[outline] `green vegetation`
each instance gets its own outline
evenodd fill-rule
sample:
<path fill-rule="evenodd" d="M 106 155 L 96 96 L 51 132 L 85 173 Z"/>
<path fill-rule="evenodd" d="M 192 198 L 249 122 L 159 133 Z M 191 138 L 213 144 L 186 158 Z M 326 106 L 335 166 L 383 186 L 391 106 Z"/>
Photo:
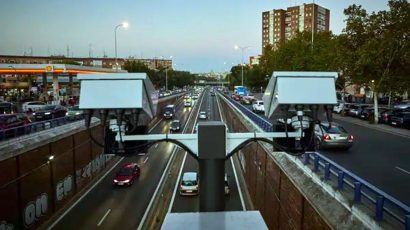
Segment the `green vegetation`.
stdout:
<path fill-rule="evenodd" d="M 334 71 L 340 73 L 337 86 L 340 90 L 350 84 L 371 87 L 375 92 L 399 94 L 410 90 L 410 5 L 406 0 L 389 0 L 389 10 L 372 13 L 368 13 L 359 5 L 350 5 L 344 12 L 346 16 L 346 27 L 340 35 L 336 35 L 326 32 L 315 33 L 313 48 L 311 40 L 311 33 L 307 32 L 298 33 L 290 40 L 282 43 L 275 49 L 271 47 L 266 47 L 261 58 L 259 66 L 249 67 L 244 65 L 244 82 L 249 87 L 257 87 L 266 86 L 266 78 L 271 75 L 273 71 Z M 231 82 L 231 86 L 240 84 L 241 78 L 241 66 L 233 66 L 227 77 Z"/>
<path fill-rule="evenodd" d="M 177 87 L 181 88 L 181 87 L 189 85 L 193 85 L 195 80 L 195 75 L 189 72 L 185 71 L 179 71 L 171 69 L 166 70 L 164 67 L 158 70 L 149 69 L 144 63 L 136 61 L 127 61 L 124 65 L 124 69 L 130 72 L 140 72 L 147 73 L 155 87 L 157 89 L 165 87 L 166 77 L 166 73 L 168 76 L 168 89 L 173 89 L 171 88 Z"/>

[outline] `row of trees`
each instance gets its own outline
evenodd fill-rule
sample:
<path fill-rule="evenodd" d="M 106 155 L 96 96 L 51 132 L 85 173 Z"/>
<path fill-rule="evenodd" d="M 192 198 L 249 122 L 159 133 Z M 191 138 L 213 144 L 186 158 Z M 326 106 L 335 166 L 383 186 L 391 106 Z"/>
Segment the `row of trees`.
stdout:
<path fill-rule="evenodd" d="M 269 46 L 264 49 L 259 66 L 244 67 L 244 74 L 245 84 L 250 87 L 257 87 L 266 86 L 268 77 L 275 71 L 335 71 L 341 73 L 337 82 L 337 88 L 342 89 L 351 83 L 361 86 L 366 86 L 377 92 L 384 93 L 401 94 L 410 90 L 410 5 L 406 0 L 389 0 L 389 10 L 370 14 L 359 5 L 352 5 L 343 11 L 346 16 L 346 27 L 340 35 L 335 35 L 329 32 L 315 33 L 313 45 L 311 41 L 311 33 L 307 32 L 297 33 L 292 39 L 282 43 L 275 49 Z M 241 83 L 241 66 L 233 66 L 226 80 L 230 80 L 233 86 Z"/>
<path fill-rule="evenodd" d="M 144 63 L 133 60 L 134 61 L 127 61 L 124 65 L 124 69 L 130 72 L 142 72 L 147 73 L 155 87 L 155 88 L 159 89 L 161 88 L 165 88 L 166 82 L 166 74 L 168 78 L 168 89 L 172 89 L 176 87 L 180 88 L 187 85 L 193 85 L 195 80 L 195 75 L 189 72 L 185 71 L 179 71 L 171 69 L 165 70 L 167 69 L 163 68 L 156 70 L 151 69 L 147 67 Z"/>

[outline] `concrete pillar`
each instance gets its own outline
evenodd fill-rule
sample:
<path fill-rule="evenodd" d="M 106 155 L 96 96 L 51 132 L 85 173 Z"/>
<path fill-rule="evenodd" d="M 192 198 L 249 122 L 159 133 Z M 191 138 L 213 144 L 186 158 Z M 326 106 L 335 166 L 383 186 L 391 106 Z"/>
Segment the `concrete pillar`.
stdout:
<path fill-rule="evenodd" d="M 226 129 L 223 122 L 211 121 L 212 122 L 199 123 L 198 128 L 198 159 L 199 165 L 200 209 L 201 212 L 207 212 L 224 211 L 225 207 L 224 179 L 225 175 L 226 139 Z"/>
<path fill-rule="evenodd" d="M 69 77 L 69 82 L 68 87 L 67 96 L 72 96 L 73 92 L 73 75 L 70 74 Z"/>
<path fill-rule="evenodd" d="M 56 75 L 52 75 L 53 88 L 53 92 L 54 100 L 53 104 L 59 104 L 59 91 L 58 76 Z"/>

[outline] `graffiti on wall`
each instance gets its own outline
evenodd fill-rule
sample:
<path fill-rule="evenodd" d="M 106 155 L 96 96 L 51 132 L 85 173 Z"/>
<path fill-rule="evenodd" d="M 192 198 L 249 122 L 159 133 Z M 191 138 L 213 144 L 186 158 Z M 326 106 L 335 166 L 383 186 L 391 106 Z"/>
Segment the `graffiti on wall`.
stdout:
<path fill-rule="evenodd" d="M 33 201 L 28 202 L 24 209 L 23 216 L 24 225 L 28 227 L 29 226 L 33 224 L 38 219 L 46 214 L 48 210 L 48 196 L 46 193 L 42 193 Z"/>

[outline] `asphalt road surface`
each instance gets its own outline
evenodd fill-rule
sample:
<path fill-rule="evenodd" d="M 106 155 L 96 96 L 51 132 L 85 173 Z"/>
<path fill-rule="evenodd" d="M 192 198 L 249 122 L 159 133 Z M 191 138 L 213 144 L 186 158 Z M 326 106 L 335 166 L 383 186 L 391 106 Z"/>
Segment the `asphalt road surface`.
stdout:
<path fill-rule="evenodd" d="M 225 210 L 230 211 L 239 211 L 243 210 L 243 208 L 238 189 L 236 182 L 235 175 L 232 168 L 231 160 L 227 160 L 225 164 L 225 171 L 229 177 L 230 188 L 231 190 L 230 195 L 226 195 L 225 204 Z M 199 196 L 183 196 L 179 195 L 179 186 L 176 192 L 174 202 L 173 201 L 171 212 L 199 212 Z M 206 111 L 208 116 L 207 121 L 220 121 L 221 119 L 216 97 L 218 96 L 211 96 L 208 88 L 204 93 L 204 98 L 202 102 L 200 111 Z M 186 158 L 183 167 L 182 173 L 177 184 L 179 185 L 181 179 L 184 172 L 198 172 L 198 163 L 193 157 L 186 153 Z M 206 121 L 198 119 L 198 123 L 200 120 L 201 122 Z"/>
<path fill-rule="evenodd" d="M 404 137 L 381 131 L 351 123 L 335 119 L 336 122 L 340 124 L 349 132 L 354 135 L 354 145 L 349 151 L 337 151 L 323 150 L 319 152 L 324 155 L 380 189 L 409 206 L 410 204 L 410 138 Z"/>
<path fill-rule="evenodd" d="M 350 133 L 354 136 L 354 145 L 349 151 L 325 150 L 318 151 L 338 164 L 390 195 L 409 206 L 410 204 L 410 138 L 397 135 L 344 121 L 338 120 L 335 117 L 335 121 L 340 124 Z M 252 110 L 252 105 L 245 105 L 250 109 Z M 261 94 L 256 96 L 261 99 Z"/>
<path fill-rule="evenodd" d="M 52 228 L 54 229 L 93 229 L 97 228 L 104 229 L 136 229 L 141 219 L 156 188 L 172 152 L 174 145 L 169 143 L 160 143 L 151 147 L 146 155 L 133 155 L 125 158 L 92 190 L 69 212 Z M 136 162 L 140 165 L 141 171 L 140 177 L 129 187 L 116 187 L 112 186 L 112 182 L 115 172 L 119 169 L 122 164 L 127 162 Z M 183 128 L 188 118 L 191 108 L 184 108 L 183 103 L 177 104 L 177 116 L 174 118 L 181 120 Z M 152 129 L 150 133 L 167 133 L 172 120 L 162 120 Z"/>

